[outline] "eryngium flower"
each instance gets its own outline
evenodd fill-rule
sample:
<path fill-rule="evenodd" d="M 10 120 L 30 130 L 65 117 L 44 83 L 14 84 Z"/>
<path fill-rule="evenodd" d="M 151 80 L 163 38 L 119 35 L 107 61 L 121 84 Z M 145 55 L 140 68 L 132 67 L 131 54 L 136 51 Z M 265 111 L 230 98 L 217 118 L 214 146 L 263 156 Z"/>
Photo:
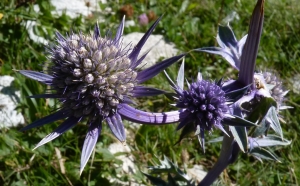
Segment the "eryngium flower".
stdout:
<path fill-rule="evenodd" d="M 118 110 L 124 107 L 128 104 L 132 103 L 131 98 L 136 97 L 157 95 L 164 92 L 153 88 L 148 88 L 137 85 L 153 77 L 173 63 L 180 59 L 184 54 L 167 59 L 151 67 L 142 71 L 137 71 L 136 68 L 142 61 L 146 57 L 147 53 L 138 58 L 141 49 L 161 18 L 159 18 L 150 28 L 133 49 L 128 46 L 122 49 L 121 37 L 124 26 L 124 18 L 117 30 L 115 38 L 112 38 L 108 35 L 101 37 L 98 25 L 95 26 L 94 33 L 91 35 L 78 34 L 72 33 L 65 38 L 60 33 L 56 33 L 57 39 L 57 45 L 49 48 L 49 52 L 51 64 L 48 73 L 43 73 L 26 70 L 18 71 L 23 75 L 51 86 L 55 92 L 53 93 L 31 96 L 33 98 L 58 98 L 62 105 L 60 110 L 52 114 L 34 122 L 22 129 L 23 131 L 49 123 L 60 119 L 67 118 L 61 125 L 37 144 L 36 148 L 54 139 L 73 127 L 80 121 L 85 119 L 89 127 L 83 147 L 83 151 L 81 157 L 81 172 L 86 164 L 95 146 L 102 129 L 102 122 L 105 120 L 109 127 L 118 140 L 124 142 L 126 137 L 124 128 L 121 117 L 127 115 L 127 113 L 120 114 Z"/>
<path fill-rule="evenodd" d="M 204 130 L 210 131 L 213 126 L 220 129 L 224 131 L 221 121 L 224 119 L 226 113 L 228 113 L 228 106 L 226 102 L 225 92 L 221 88 L 220 86 L 215 83 L 209 81 L 203 80 L 200 73 L 199 73 L 196 81 L 190 84 L 188 90 L 183 90 L 178 85 L 175 89 L 177 96 L 177 101 L 175 106 L 181 109 L 186 109 L 181 113 L 180 122 L 176 130 L 178 130 L 182 128 L 191 123 L 194 123 L 194 128 L 199 131 L 203 142 L 204 140 Z"/>
<path fill-rule="evenodd" d="M 205 80 L 202 77 L 201 73 L 198 73 L 197 79 L 191 83 L 187 83 L 188 89 L 184 90 L 184 62 L 183 62 L 178 72 L 177 83 L 174 83 L 166 73 L 166 75 L 171 85 L 177 94 L 173 96 L 177 102 L 173 105 L 179 108 L 178 116 L 179 125 L 177 126 L 177 130 L 183 129 L 182 130 L 179 141 L 187 134 L 194 131 L 196 136 L 198 137 L 199 142 L 205 152 L 205 140 L 204 135 L 205 131 L 211 131 L 215 127 L 223 131 L 225 135 L 228 135 L 223 126 L 223 124 L 237 126 L 253 126 L 255 124 L 241 118 L 232 114 L 231 107 L 231 103 L 240 98 L 249 87 L 244 87 L 240 89 L 224 91 L 222 80 L 214 82 Z M 162 113 L 172 122 L 171 118 L 176 119 L 174 111 L 167 113 Z"/>
<path fill-rule="evenodd" d="M 179 141 L 188 134 L 192 132 L 197 136 L 201 146 L 205 151 L 204 142 L 204 131 L 211 131 L 213 127 L 215 127 L 221 130 L 227 135 L 228 135 L 222 125 L 241 126 L 255 126 L 255 124 L 241 118 L 241 117 L 231 114 L 231 103 L 238 99 L 247 91 L 248 87 L 244 87 L 240 89 L 232 89 L 230 88 L 224 92 L 222 81 L 213 82 L 204 80 L 199 72 L 196 81 L 191 84 L 187 83 L 188 87 L 188 90 L 184 90 L 184 63 L 181 64 L 177 79 L 177 83 L 174 83 L 166 73 L 166 75 L 171 85 L 175 91 L 174 95 L 172 94 L 176 101 L 175 105 L 179 110 L 160 113 L 146 112 L 133 108 L 128 105 L 125 106 L 118 111 L 121 113 L 129 113 L 125 116 L 128 121 L 139 122 L 144 124 L 155 125 L 169 124 L 179 122 L 177 130 L 182 129 Z"/>
<path fill-rule="evenodd" d="M 223 131 L 227 135 L 228 135 L 224 129 L 221 122 L 226 118 L 235 118 L 231 115 L 230 117 L 228 104 L 225 93 L 221 87 L 221 81 L 217 82 L 212 82 L 202 79 L 201 73 L 198 73 L 196 81 L 188 85 L 188 90 L 183 89 L 182 83 L 177 83 L 176 86 L 173 82 L 173 87 L 176 93 L 175 99 L 177 100 L 175 106 L 182 110 L 179 117 L 179 125 L 177 126 L 177 130 L 182 129 L 180 140 L 188 133 L 192 131 L 196 131 L 195 134 L 198 138 L 199 142 L 205 152 L 205 148 L 204 141 L 205 143 L 204 132 L 207 131 L 211 131 L 213 127 L 215 127 Z"/>
<path fill-rule="evenodd" d="M 272 97 L 276 100 L 277 104 L 277 106 L 279 109 L 283 109 L 286 108 L 282 106 L 282 102 L 283 102 L 285 98 L 284 97 L 288 92 L 289 91 L 284 91 L 282 85 L 282 81 L 275 75 L 270 72 L 264 72 L 262 73 L 266 84 Z"/>

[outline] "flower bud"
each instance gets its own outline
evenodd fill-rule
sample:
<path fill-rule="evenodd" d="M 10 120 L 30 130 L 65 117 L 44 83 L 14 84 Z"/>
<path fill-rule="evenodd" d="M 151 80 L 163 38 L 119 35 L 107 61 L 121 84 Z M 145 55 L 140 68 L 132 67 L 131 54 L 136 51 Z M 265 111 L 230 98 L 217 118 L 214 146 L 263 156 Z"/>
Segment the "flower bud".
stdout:
<path fill-rule="evenodd" d="M 88 57 L 88 52 L 85 47 L 80 47 L 78 51 L 79 56 L 82 58 Z"/>
<path fill-rule="evenodd" d="M 102 109 L 104 105 L 104 103 L 101 99 L 96 102 L 96 106 L 98 109 Z"/>
<path fill-rule="evenodd" d="M 118 105 L 119 103 L 119 101 L 117 99 L 113 98 L 113 99 L 109 101 L 109 104 L 114 107 Z"/>
<path fill-rule="evenodd" d="M 114 94 L 114 90 L 109 88 L 108 89 L 107 88 L 105 92 L 107 96 L 113 96 Z"/>
<path fill-rule="evenodd" d="M 83 74 L 81 70 L 82 69 L 76 68 L 73 70 L 73 76 L 77 77 L 81 77 Z"/>
<path fill-rule="evenodd" d="M 78 41 L 76 40 L 69 40 L 68 43 L 70 48 L 72 49 L 76 49 L 78 46 Z"/>
<path fill-rule="evenodd" d="M 92 61 L 89 59 L 85 59 L 84 58 L 83 63 L 84 68 L 89 69 L 93 68 L 92 67 Z"/>
<path fill-rule="evenodd" d="M 102 52 L 100 50 L 96 50 L 96 51 L 93 55 L 92 59 L 98 62 L 99 64 L 102 60 Z"/>
<path fill-rule="evenodd" d="M 89 84 L 93 82 L 94 80 L 94 76 L 91 74 L 87 74 L 85 77 L 85 82 L 89 83 Z"/>
<path fill-rule="evenodd" d="M 102 63 L 97 66 L 97 71 L 101 74 L 107 71 L 107 65 L 104 63 Z"/>
<path fill-rule="evenodd" d="M 96 78 L 96 82 L 98 85 L 102 85 L 106 83 L 106 78 L 101 77 L 103 76 L 99 76 Z"/>
<path fill-rule="evenodd" d="M 74 64 L 79 64 L 79 60 L 77 55 L 75 51 L 71 51 L 67 56 L 67 59 L 71 62 L 76 63 Z"/>

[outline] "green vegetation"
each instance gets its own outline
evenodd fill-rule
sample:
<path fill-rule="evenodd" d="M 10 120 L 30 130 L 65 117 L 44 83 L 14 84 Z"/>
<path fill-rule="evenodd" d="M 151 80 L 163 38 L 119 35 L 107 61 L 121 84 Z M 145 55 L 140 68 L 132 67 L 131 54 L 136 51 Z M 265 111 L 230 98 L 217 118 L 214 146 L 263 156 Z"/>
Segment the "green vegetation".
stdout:
<path fill-rule="evenodd" d="M 21 91 L 22 96 L 18 109 L 24 116 L 27 124 L 50 113 L 58 106 L 52 100 L 34 99 L 25 98 L 30 95 L 43 93 L 47 87 L 17 74 L 12 69 L 27 69 L 41 71 L 46 60 L 44 45 L 31 40 L 25 26 L 26 21 L 36 21 L 34 28 L 35 34 L 53 42 L 55 30 L 65 34 L 72 30 L 88 33 L 98 19 L 102 34 L 111 29 L 112 33 L 120 21 L 121 14 L 119 10 L 125 5 L 131 5 L 134 11 L 132 15 L 126 18 L 136 20 L 140 14 L 152 11 L 158 16 L 163 14 L 163 18 L 153 34 L 163 34 L 166 40 L 174 43 L 179 50 L 186 51 L 196 48 L 216 45 L 217 24 L 227 24 L 225 18 L 231 15 L 236 15 L 230 23 L 238 39 L 247 33 L 250 16 L 256 1 L 238 0 L 200 0 L 166 0 L 158 1 L 154 0 L 124 1 L 110 1 L 106 4 L 100 4 L 102 10 L 109 6 L 115 14 L 109 12 L 97 13 L 87 17 L 80 17 L 72 19 L 65 14 L 60 16 L 50 13 L 55 8 L 46 0 L 1 0 L 0 5 L 0 75 L 13 75 L 16 79 L 14 86 Z M 196 138 L 186 139 L 176 145 L 180 132 L 175 131 L 176 125 L 158 126 L 142 126 L 137 130 L 133 128 L 131 123 L 125 123 L 128 130 L 127 141 L 135 158 L 135 165 L 139 171 L 134 174 L 125 174 L 119 166 L 123 163 L 115 157 L 125 154 L 112 155 L 107 149 L 110 144 L 117 141 L 105 125 L 97 144 L 95 153 L 79 177 L 80 153 L 87 130 L 86 126 L 81 124 L 53 141 L 33 151 L 34 146 L 57 126 L 58 122 L 27 131 L 23 133 L 18 130 L 24 126 L 7 129 L 0 129 L 0 185 L 100 185 L 108 185 L 110 179 L 116 179 L 124 182 L 134 180 L 139 183 L 151 184 L 141 171 L 147 172 L 147 166 L 157 165 L 157 157 L 162 160 L 165 155 L 178 164 L 182 170 L 184 166 L 191 167 L 196 164 L 202 165 L 209 170 L 218 158 L 221 144 L 217 143 L 207 144 L 205 155 Z M 246 154 L 240 154 L 238 160 L 225 171 L 220 178 L 220 185 L 235 183 L 239 185 L 298 185 L 300 181 L 300 143 L 297 139 L 300 134 L 300 95 L 300 87 L 295 87 L 296 82 L 300 82 L 300 7 L 297 0 L 267 0 L 265 6 L 265 22 L 257 60 L 257 70 L 272 69 L 281 77 L 286 88 L 291 90 L 287 97 L 286 104 L 295 108 L 281 113 L 286 123 L 282 124 L 285 138 L 293 141 L 291 145 L 275 150 L 282 163 L 277 163 L 270 161 L 259 162 Z M 195 78 L 199 69 L 206 78 L 215 79 L 231 77 L 236 77 L 237 72 L 232 69 L 226 61 L 219 56 L 193 52 L 185 59 L 187 77 Z M 167 98 L 163 96 L 152 98 L 145 98 L 136 100 L 141 109 L 156 112 L 172 108 Z M 159 88 L 171 90 L 165 78 L 162 74 L 145 83 Z M 125 34 L 137 31 L 144 32 L 149 25 L 145 27 L 137 25 L 125 28 Z M 221 133 L 216 130 L 210 135 L 206 135 L 207 141 L 218 137 Z M 179 65 L 177 64 L 168 69 L 169 74 L 176 74 Z M 40 12 L 34 12 L 33 5 L 39 5 Z M 100 21 L 98 17 L 103 17 L 104 21 Z M 59 163 L 62 157 L 64 163 Z"/>

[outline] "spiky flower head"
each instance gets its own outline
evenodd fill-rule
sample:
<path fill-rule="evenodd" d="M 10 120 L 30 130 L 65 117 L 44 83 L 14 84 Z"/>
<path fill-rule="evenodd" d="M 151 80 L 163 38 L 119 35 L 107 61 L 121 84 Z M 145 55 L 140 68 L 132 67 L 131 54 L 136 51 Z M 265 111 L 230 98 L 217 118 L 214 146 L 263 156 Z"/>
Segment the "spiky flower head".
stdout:
<path fill-rule="evenodd" d="M 132 96 L 132 91 L 138 82 L 136 78 L 137 74 L 128 55 L 128 49 L 124 49 L 120 47 L 120 40 L 113 40 L 107 36 L 99 38 L 97 26 L 93 35 L 73 34 L 66 38 L 57 33 L 58 41 L 58 45 L 50 49 L 50 59 L 52 63 L 50 70 L 51 75 L 54 76 L 52 85 L 58 95 L 63 95 L 60 97 L 64 108 L 69 108 L 71 115 L 77 118 L 86 117 L 92 122 L 115 114 L 118 104 L 128 97 Z"/>
<path fill-rule="evenodd" d="M 278 78 L 279 77 L 273 74 L 275 73 L 268 72 L 264 72 L 262 73 L 266 84 L 268 87 L 268 89 L 272 97 L 276 100 L 277 104 L 277 108 L 279 109 L 283 108 L 282 105 L 283 102 L 285 98 L 285 96 L 288 92 L 288 90 L 284 90 L 282 85 L 282 81 Z"/>
<path fill-rule="evenodd" d="M 196 81 L 190 84 L 188 90 L 182 90 L 179 86 L 176 90 L 178 98 L 177 100 L 176 107 L 183 109 L 185 109 L 185 114 L 182 115 L 186 116 L 181 118 L 182 121 L 178 127 L 179 130 L 184 125 L 186 120 L 191 120 L 195 121 L 196 126 L 200 125 L 199 126 L 201 133 L 205 130 L 210 131 L 213 126 L 218 128 L 222 128 L 221 122 L 225 115 L 228 111 L 228 106 L 226 102 L 225 92 L 221 88 L 220 86 L 213 82 L 208 81 L 202 79 L 200 72 Z"/>
<path fill-rule="evenodd" d="M 126 135 L 121 116 L 127 118 L 127 112 L 119 113 L 119 110 L 131 103 L 131 98 L 136 97 L 157 95 L 165 92 L 153 88 L 149 88 L 137 85 L 153 77 L 173 63 L 186 54 L 184 54 L 167 59 L 157 64 L 142 71 L 138 71 L 136 68 L 143 60 L 146 57 L 147 53 L 138 58 L 141 49 L 161 18 L 159 18 L 150 28 L 134 48 L 127 46 L 123 47 L 121 37 L 123 33 L 124 19 L 117 30 L 115 38 L 111 38 L 109 34 L 102 37 L 97 24 L 92 35 L 87 35 L 80 33 L 72 33 L 66 37 L 62 36 L 60 33 L 56 33 L 57 39 L 57 44 L 48 49 L 49 54 L 50 66 L 46 73 L 24 70 L 18 71 L 23 75 L 51 86 L 54 93 L 31 96 L 33 98 L 58 98 L 62 105 L 60 110 L 52 114 L 34 122 L 21 130 L 26 130 L 46 124 L 60 119 L 67 118 L 61 125 L 37 144 L 36 148 L 54 139 L 59 136 L 82 120 L 86 120 L 89 127 L 88 133 L 84 142 L 82 155 L 80 173 L 82 171 L 88 160 L 95 146 L 102 129 L 102 122 L 105 120 L 109 127 L 118 140 L 125 143 Z"/>
<path fill-rule="evenodd" d="M 171 85 L 176 93 L 174 96 L 176 103 L 173 105 L 180 109 L 179 118 L 179 125 L 177 126 L 177 130 L 182 129 L 180 140 L 186 135 L 194 130 L 197 137 L 204 151 L 206 146 L 204 144 L 205 140 L 204 135 L 205 131 L 211 131 L 214 127 L 221 130 L 227 135 L 228 135 L 223 126 L 224 124 L 228 125 L 247 126 L 255 125 L 254 124 L 232 114 L 230 106 L 231 102 L 228 102 L 239 98 L 243 94 L 247 87 L 238 90 L 230 91 L 223 91 L 223 84 L 222 80 L 216 81 L 216 82 L 205 80 L 202 77 L 201 73 L 199 73 L 196 79 L 191 83 L 187 83 L 188 88 L 185 91 L 184 86 L 184 61 L 179 70 L 177 79 L 177 83 L 174 83 L 166 73 L 166 75 L 168 78 Z"/>
<path fill-rule="evenodd" d="M 205 80 L 202 79 L 202 75 L 199 72 L 196 81 L 195 81 L 188 85 L 188 89 L 184 91 L 183 87 L 178 84 L 174 86 L 174 89 L 177 94 L 174 98 L 177 100 L 175 106 L 182 110 L 180 116 L 179 125 L 177 126 L 177 130 L 182 129 L 180 140 L 188 133 L 195 130 L 195 134 L 198 138 L 199 142 L 205 152 L 205 140 L 204 135 L 205 131 L 211 131 L 213 127 L 215 127 L 221 130 L 226 134 L 222 124 L 223 119 L 229 115 L 229 109 L 225 93 L 221 88 L 221 82 L 217 83 Z"/>

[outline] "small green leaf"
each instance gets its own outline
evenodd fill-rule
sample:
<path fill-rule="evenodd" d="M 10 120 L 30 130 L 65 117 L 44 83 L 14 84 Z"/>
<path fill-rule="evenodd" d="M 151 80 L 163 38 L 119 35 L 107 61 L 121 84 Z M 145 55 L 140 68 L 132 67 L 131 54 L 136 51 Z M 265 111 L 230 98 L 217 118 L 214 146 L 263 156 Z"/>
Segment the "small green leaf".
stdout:
<path fill-rule="evenodd" d="M 171 178 L 176 181 L 181 181 L 190 183 L 193 181 L 185 174 L 187 173 L 179 169 L 177 165 L 173 163 L 170 159 L 165 156 L 164 155 L 164 160 L 158 160 L 160 161 L 160 165 L 155 166 L 151 166 L 147 168 L 151 170 L 151 173 L 157 174 L 164 173 L 173 174 L 176 176 Z M 170 184 L 170 179 L 169 182 Z"/>
<path fill-rule="evenodd" d="M 253 122 L 257 122 L 257 121 L 261 122 L 268 112 L 270 108 L 275 106 L 275 108 L 277 104 L 275 100 L 271 97 L 261 97 L 261 99 L 257 105 L 253 110 L 253 112 L 249 115 L 248 120 Z"/>

